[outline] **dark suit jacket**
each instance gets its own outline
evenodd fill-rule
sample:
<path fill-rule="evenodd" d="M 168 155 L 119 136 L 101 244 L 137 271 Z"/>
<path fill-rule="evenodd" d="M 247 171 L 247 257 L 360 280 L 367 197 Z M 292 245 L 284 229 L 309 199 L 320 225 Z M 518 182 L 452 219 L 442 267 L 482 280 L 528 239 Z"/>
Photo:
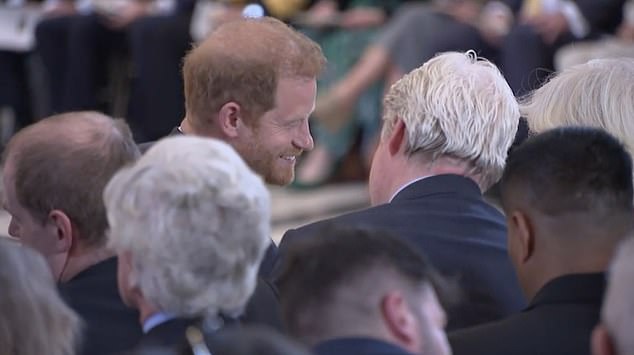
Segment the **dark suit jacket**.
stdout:
<path fill-rule="evenodd" d="M 450 329 L 457 329 L 499 319 L 521 310 L 525 303 L 514 272 L 506 251 L 506 232 L 505 219 L 499 211 L 485 202 L 477 185 L 470 179 L 456 175 L 440 175 L 427 178 L 410 185 L 397 194 L 392 202 L 305 226 L 295 230 L 288 230 L 279 247 L 280 265 L 293 241 L 313 235 L 325 224 L 333 224 L 341 226 L 362 226 L 386 230 L 410 242 L 426 255 L 443 274 L 455 277 L 466 293 L 466 300 L 448 309 Z"/>
<path fill-rule="evenodd" d="M 242 324 L 264 325 L 274 328 L 280 332 L 284 330 L 282 323 L 277 292 L 271 282 L 264 279 L 262 277 L 258 277 L 256 288 L 247 305 L 243 315 L 238 319 Z"/>
<path fill-rule="evenodd" d="M 337 338 L 317 344 L 313 349 L 313 352 L 318 355 L 411 355 L 410 353 L 397 346 L 377 339 L 363 338 Z"/>
<path fill-rule="evenodd" d="M 572 0 L 578 7 L 590 27 L 591 34 L 608 33 L 614 32 L 614 31 L 622 21 L 623 6 L 626 0 Z M 516 13 L 519 12 L 522 6 L 523 0 L 504 0 L 507 5 Z"/>
<path fill-rule="evenodd" d="M 67 282 L 59 285 L 59 289 L 62 297 L 73 310 L 79 314 L 83 321 L 83 344 L 78 354 L 92 355 L 111 354 L 130 348 L 138 342 L 142 334 L 137 311 L 125 306 L 118 293 L 117 278 L 117 259 L 113 257 L 95 265 L 83 271 Z"/>
<path fill-rule="evenodd" d="M 579 355 L 590 354 L 590 337 L 594 326 L 598 323 L 604 288 L 604 273 L 597 274 L 580 274 L 563 276 L 550 281 L 540 290 L 526 309 L 520 313 L 498 322 L 456 332 L 450 335 L 449 339 L 452 346 L 454 355 L 509 355 L 558 355 L 569 354 Z"/>

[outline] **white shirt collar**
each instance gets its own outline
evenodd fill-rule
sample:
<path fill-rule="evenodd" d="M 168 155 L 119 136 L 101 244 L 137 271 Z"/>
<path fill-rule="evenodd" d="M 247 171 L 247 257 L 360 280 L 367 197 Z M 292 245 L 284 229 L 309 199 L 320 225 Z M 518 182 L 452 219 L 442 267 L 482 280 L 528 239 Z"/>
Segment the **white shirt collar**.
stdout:
<path fill-rule="evenodd" d="M 143 332 L 147 334 L 150 330 L 159 325 L 175 318 L 175 316 L 160 311 L 153 314 L 144 321 L 142 326 Z"/>

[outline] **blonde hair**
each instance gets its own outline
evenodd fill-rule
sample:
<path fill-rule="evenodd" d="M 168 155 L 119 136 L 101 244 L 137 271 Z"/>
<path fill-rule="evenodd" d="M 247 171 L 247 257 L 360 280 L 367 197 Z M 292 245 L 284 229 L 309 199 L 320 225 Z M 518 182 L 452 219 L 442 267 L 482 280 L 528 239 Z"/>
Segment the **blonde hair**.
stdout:
<path fill-rule="evenodd" d="M 571 67 L 555 75 L 544 85 L 521 100 L 520 106 L 522 114 L 526 118 L 531 131 L 537 133 L 560 126 L 587 126 L 601 128 L 618 138 L 626 147 L 631 156 L 634 152 L 634 59 L 625 58 L 601 59 L 593 60 L 583 64 Z"/>
<path fill-rule="evenodd" d="M 443 156 L 449 156 L 469 162 L 473 167 L 473 172 L 482 176 L 481 186 L 487 187 L 498 180 L 502 172 L 509 148 L 514 138 L 520 118 L 518 104 L 509 86 L 495 65 L 486 60 L 478 58 L 474 51 L 464 53 L 450 52 L 439 54 L 402 78 L 391 87 L 384 100 L 384 126 L 382 134 L 383 139 L 391 132 L 397 120 L 401 119 L 405 123 L 407 149 L 409 153 L 424 152 L 430 154 L 433 160 Z"/>
<path fill-rule="evenodd" d="M 43 257 L 32 250 L 6 238 L 0 237 L 0 315 L 0 349 L 3 354 L 20 355 L 46 354 L 51 355 L 73 355 L 79 339 L 80 321 L 77 315 L 61 300 L 48 266 Z"/>
<path fill-rule="evenodd" d="M 318 44 L 280 21 L 272 18 L 244 19 L 226 23 L 211 33 L 208 38 L 195 48 L 185 57 L 183 71 L 187 117 L 196 130 L 209 130 L 212 120 L 223 105 L 229 102 L 237 102 L 248 117 L 256 121 L 258 117 L 275 107 L 275 95 L 280 77 L 302 77 L 316 79 L 325 65 L 325 58 Z"/>

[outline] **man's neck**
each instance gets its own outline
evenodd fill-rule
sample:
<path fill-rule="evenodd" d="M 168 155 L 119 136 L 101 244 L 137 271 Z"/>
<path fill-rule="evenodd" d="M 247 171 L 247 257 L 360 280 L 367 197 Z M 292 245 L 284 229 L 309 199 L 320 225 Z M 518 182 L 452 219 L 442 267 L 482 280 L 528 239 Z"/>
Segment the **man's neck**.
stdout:
<path fill-rule="evenodd" d="M 137 299 L 136 307 L 139 312 L 139 320 L 142 327 L 144 327 L 145 323 L 153 316 L 161 312 L 160 309 L 144 299 Z"/>
<path fill-rule="evenodd" d="M 399 174 L 393 176 L 393 179 L 390 185 L 390 190 L 386 197 L 392 197 L 406 186 L 411 183 L 422 178 L 450 174 L 457 175 L 472 179 L 479 186 L 482 191 L 483 187 L 478 176 L 475 176 L 469 172 L 470 165 L 455 159 L 440 158 L 432 163 L 427 161 L 423 161 L 412 155 L 406 162 L 392 171 L 399 171 Z M 384 201 L 380 203 L 390 202 Z"/>
<path fill-rule="evenodd" d="M 588 253 L 578 253 L 574 252 L 575 247 L 571 247 L 570 253 L 567 256 L 561 255 L 557 257 L 553 256 L 550 261 L 540 261 L 540 269 L 532 279 L 526 280 L 523 286 L 524 292 L 527 300 L 532 300 L 543 287 L 551 281 L 562 276 L 576 274 L 585 274 L 605 272 L 607 270 L 610 260 L 609 254 L 597 249 L 596 254 Z"/>
<path fill-rule="evenodd" d="M 188 135 L 193 135 L 211 138 L 215 138 L 222 139 L 221 135 L 210 125 L 203 127 L 196 127 L 193 125 L 190 117 L 186 116 L 181 122 L 178 128 L 183 134 Z"/>
<path fill-rule="evenodd" d="M 63 268 L 59 278 L 62 283 L 69 281 L 83 271 L 114 256 L 114 253 L 104 247 L 97 248 L 93 248 L 80 250 L 79 252 L 73 253 L 77 255 L 69 256 L 65 266 Z"/>
<path fill-rule="evenodd" d="M 191 124 L 187 118 L 186 116 L 181 122 L 179 127 L 178 128 L 181 132 L 182 133 L 188 135 L 193 135 L 194 133 L 193 126 L 192 128 Z"/>

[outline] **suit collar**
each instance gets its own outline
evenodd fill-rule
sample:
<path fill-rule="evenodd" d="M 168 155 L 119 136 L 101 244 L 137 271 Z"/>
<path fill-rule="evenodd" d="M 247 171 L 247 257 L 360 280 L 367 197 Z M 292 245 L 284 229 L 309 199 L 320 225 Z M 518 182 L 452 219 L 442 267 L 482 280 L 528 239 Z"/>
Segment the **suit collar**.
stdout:
<path fill-rule="evenodd" d="M 377 339 L 365 338 L 337 338 L 322 342 L 316 345 L 313 350 L 318 355 L 346 355 L 350 354 L 365 355 L 412 355 L 398 346 Z"/>
<path fill-rule="evenodd" d="M 417 180 L 404 188 L 393 197 L 392 202 L 396 202 L 406 200 L 417 199 L 429 195 L 434 194 L 451 193 L 470 196 L 474 198 L 482 198 L 482 194 L 477 184 L 471 179 L 464 176 L 449 174 L 438 175 L 427 177 L 421 180 Z"/>
<path fill-rule="evenodd" d="M 605 273 L 587 273 L 585 274 L 573 274 L 561 276 L 550 281 L 540 289 L 529 305 L 526 310 L 530 310 L 537 307 L 548 304 L 567 303 L 587 303 L 601 305 L 605 288 Z"/>

